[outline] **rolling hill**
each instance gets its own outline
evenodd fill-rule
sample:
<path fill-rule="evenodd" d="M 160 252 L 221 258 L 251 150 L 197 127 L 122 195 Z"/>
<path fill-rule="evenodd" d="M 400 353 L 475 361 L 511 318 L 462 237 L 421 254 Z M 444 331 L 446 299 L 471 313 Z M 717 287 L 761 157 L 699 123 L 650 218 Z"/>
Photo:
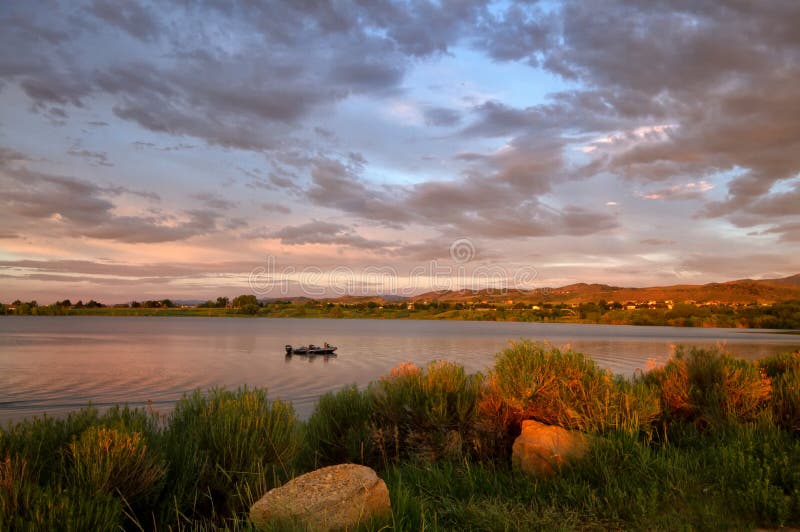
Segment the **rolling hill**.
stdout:
<path fill-rule="evenodd" d="M 426 301 L 440 301 L 452 303 L 473 303 L 488 302 L 492 303 L 525 302 L 575 303 L 594 302 L 602 300 L 624 302 L 630 301 L 639 302 L 672 300 L 676 303 L 685 301 L 704 302 L 715 302 L 727 304 L 742 303 L 754 303 L 765 304 L 791 300 L 800 300 L 800 274 L 785 278 L 760 280 L 745 279 L 721 283 L 712 283 L 701 285 L 678 285 L 637 288 L 612 286 L 603 284 L 580 283 L 554 288 L 544 288 L 528 291 L 512 289 L 504 290 L 466 290 L 424 293 L 408 299 L 413 302 Z"/>

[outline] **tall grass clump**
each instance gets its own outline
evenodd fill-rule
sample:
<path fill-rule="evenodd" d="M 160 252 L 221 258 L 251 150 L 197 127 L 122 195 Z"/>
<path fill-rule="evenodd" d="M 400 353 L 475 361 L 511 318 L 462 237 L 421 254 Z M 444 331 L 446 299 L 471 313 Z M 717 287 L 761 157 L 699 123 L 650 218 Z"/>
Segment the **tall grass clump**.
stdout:
<path fill-rule="evenodd" d="M 148 412 L 118 406 L 101 415 L 94 407 L 90 406 L 61 419 L 44 416 L 24 420 L 0 430 L 0 530 L 26 529 L 35 530 L 56 529 L 79 530 L 117 528 L 120 524 L 126 508 L 149 497 L 146 502 L 151 504 L 159 489 L 158 479 L 163 475 L 163 465 L 151 449 L 146 449 L 145 436 L 154 434 L 155 424 Z M 154 470 L 130 468 L 129 456 L 113 445 L 105 449 L 94 446 L 93 435 L 101 431 L 113 433 L 112 439 L 117 443 L 125 439 L 119 430 L 140 429 L 127 443 L 136 442 L 133 446 L 145 465 L 154 464 Z M 111 482 L 100 487 L 101 470 L 108 474 Z M 94 487 L 89 478 L 96 473 Z M 118 487 L 114 484 L 124 478 Z"/>
<path fill-rule="evenodd" d="M 716 348 L 706 349 L 692 348 L 687 351 L 679 347 L 663 367 L 654 369 L 645 375 L 645 380 L 659 388 L 661 404 L 666 422 L 677 421 L 691 422 L 702 428 L 712 428 L 729 423 L 756 421 L 767 409 L 772 387 L 770 379 L 756 364 L 737 358 Z"/>
<path fill-rule="evenodd" d="M 249 390 L 245 387 L 234 392 L 219 388 L 210 390 L 206 396 L 197 391 L 182 398 L 168 420 L 169 424 L 162 437 L 162 447 L 171 467 L 166 480 L 167 490 L 162 496 L 167 502 L 166 510 L 187 515 L 212 514 L 224 517 L 245 510 L 254 496 L 258 496 L 287 476 L 292 463 L 299 449 L 298 422 L 293 407 L 288 403 L 278 400 L 268 401 L 266 389 Z"/>
<path fill-rule="evenodd" d="M 69 444 L 70 479 L 75 485 L 92 493 L 102 492 L 121 495 L 128 504 L 133 504 L 137 499 L 155 491 L 167 471 L 162 459 L 149 448 L 139 432 L 129 433 L 103 427 L 90 427 L 80 437 Z"/>
<path fill-rule="evenodd" d="M 438 361 L 421 368 L 411 363 L 402 364 L 392 369 L 389 374 L 370 384 L 367 391 L 372 402 L 373 439 L 384 463 L 405 459 L 432 461 L 445 457 L 459 457 L 471 451 L 475 443 L 475 421 L 477 400 L 481 392 L 482 378 L 480 374 L 468 375 L 462 366 L 449 362 Z"/>
<path fill-rule="evenodd" d="M 374 464 L 375 452 L 371 424 L 373 410 L 371 396 L 353 385 L 336 392 L 329 392 L 320 397 L 314 411 L 304 426 L 304 443 L 302 460 L 308 467 L 315 468 L 347 462 L 363 464 Z"/>
<path fill-rule="evenodd" d="M 772 356 L 760 360 L 759 365 L 762 370 L 772 381 L 772 393 L 770 401 L 774 421 L 783 428 L 796 432 L 800 432 L 800 351 Z"/>
<path fill-rule="evenodd" d="M 494 433 L 497 439 L 490 443 L 498 447 L 508 446 L 511 438 L 517 434 L 522 420 L 531 419 L 553 425 L 590 432 L 601 432 L 613 429 L 635 434 L 644 429 L 648 429 L 659 413 L 656 391 L 640 380 L 629 381 L 614 376 L 580 353 L 560 350 L 547 344 L 523 340 L 498 354 L 493 368 L 489 373 L 480 407 L 484 432 L 490 438 Z"/>

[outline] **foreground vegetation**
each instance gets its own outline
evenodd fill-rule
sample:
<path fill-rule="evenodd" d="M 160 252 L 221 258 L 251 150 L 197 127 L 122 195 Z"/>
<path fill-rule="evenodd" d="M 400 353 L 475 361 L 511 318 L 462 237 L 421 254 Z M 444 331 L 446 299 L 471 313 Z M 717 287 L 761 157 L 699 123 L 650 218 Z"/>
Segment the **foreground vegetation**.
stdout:
<path fill-rule="evenodd" d="M 328 301 L 281 301 L 259 302 L 254 295 L 242 295 L 230 300 L 224 296 L 197 306 L 180 306 L 169 300 L 134 302 L 123 305 L 107 306 L 94 301 L 73 303 L 67 300 L 48 305 L 40 305 L 35 301 L 24 302 L 16 301 L 9 305 L 0 304 L 0 315 L 71 315 L 121 316 L 253 317 L 361 319 L 407 319 L 430 320 L 499 321 L 545 322 L 700 327 L 786 329 L 800 329 L 800 301 L 789 301 L 766 305 L 701 305 L 678 303 L 671 308 L 664 307 L 625 309 L 618 303 L 610 304 L 604 301 L 585 303 L 573 306 L 563 303 L 470 304 L 435 301 L 410 305 L 405 302 L 379 304 L 374 301 L 354 303 L 336 303 Z"/>
<path fill-rule="evenodd" d="M 170 415 L 119 406 L 101 414 L 90 406 L 63 419 L 36 418 L 9 425 L 0 432 L 0 530 L 34 530 L 251 528 L 246 510 L 265 491 L 304 471 L 334 463 L 353 462 L 374 466 L 390 487 L 393 511 L 387 522 L 365 523 L 363 529 L 438 530 L 601 529 L 738 529 L 800 525 L 800 353 L 779 355 L 752 364 L 716 350 L 678 350 L 666 365 L 628 380 L 608 373 L 580 354 L 522 340 L 500 354 L 486 375 L 470 375 L 460 365 L 439 361 L 422 368 L 407 362 L 363 390 L 353 386 L 322 396 L 309 420 L 299 422 L 290 404 L 269 399 L 264 389 L 213 390 L 184 397 Z M 511 445 L 526 418 L 595 434 L 589 455 L 552 478 L 531 479 L 510 468 Z"/>

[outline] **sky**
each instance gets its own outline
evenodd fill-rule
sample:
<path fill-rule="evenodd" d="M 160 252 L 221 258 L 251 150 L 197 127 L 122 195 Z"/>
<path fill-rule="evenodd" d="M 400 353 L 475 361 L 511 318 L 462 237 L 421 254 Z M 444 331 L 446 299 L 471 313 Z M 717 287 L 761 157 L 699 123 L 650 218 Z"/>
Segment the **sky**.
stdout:
<path fill-rule="evenodd" d="M 758 2 L 616 1 L 296 1 L 36 1 L 8 0 L 0 3 L 0 301 L 94 299 L 110 303 L 141 299 L 202 299 L 253 292 L 261 297 L 388 294 L 407 295 L 434 289 L 559 286 L 579 282 L 645 286 L 781 277 L 800 273 L 800 3 L 795 0 Z"/>

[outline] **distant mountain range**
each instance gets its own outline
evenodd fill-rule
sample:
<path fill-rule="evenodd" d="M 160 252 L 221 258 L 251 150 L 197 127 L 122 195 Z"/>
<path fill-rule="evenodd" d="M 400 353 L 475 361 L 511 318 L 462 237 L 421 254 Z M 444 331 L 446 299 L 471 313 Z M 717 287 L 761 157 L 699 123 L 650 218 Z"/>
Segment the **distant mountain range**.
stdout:
<path fill-rule="evenodd" d="M 679 285 L 637 288 L 581 283 L 552 288 L 539 288 L 534 290 L 498 289 L 443 291 L 425 293 L 406 298 L 395 296 L 348 296 L 327 299 L 333 302 L 354 304 L 372 301 L 379 303 L 438 301 L 452 303 L 478 303 L 482 302 L 497 303 L 519 302 L 580 303 L 604 300 L 608 302 L 639 302 L 672 300 L 676 303 L 688 301 L 701 302 L 715 302 L 727 304 L 740 303 L 772 303 L 791 300 L 800 300 L 800 273 L 786 278 L 757 280 L 745 279 L 721 283 L 712 283 L 701 285 Z M 291 298 L 303 301 L 307 298 Z"/>

